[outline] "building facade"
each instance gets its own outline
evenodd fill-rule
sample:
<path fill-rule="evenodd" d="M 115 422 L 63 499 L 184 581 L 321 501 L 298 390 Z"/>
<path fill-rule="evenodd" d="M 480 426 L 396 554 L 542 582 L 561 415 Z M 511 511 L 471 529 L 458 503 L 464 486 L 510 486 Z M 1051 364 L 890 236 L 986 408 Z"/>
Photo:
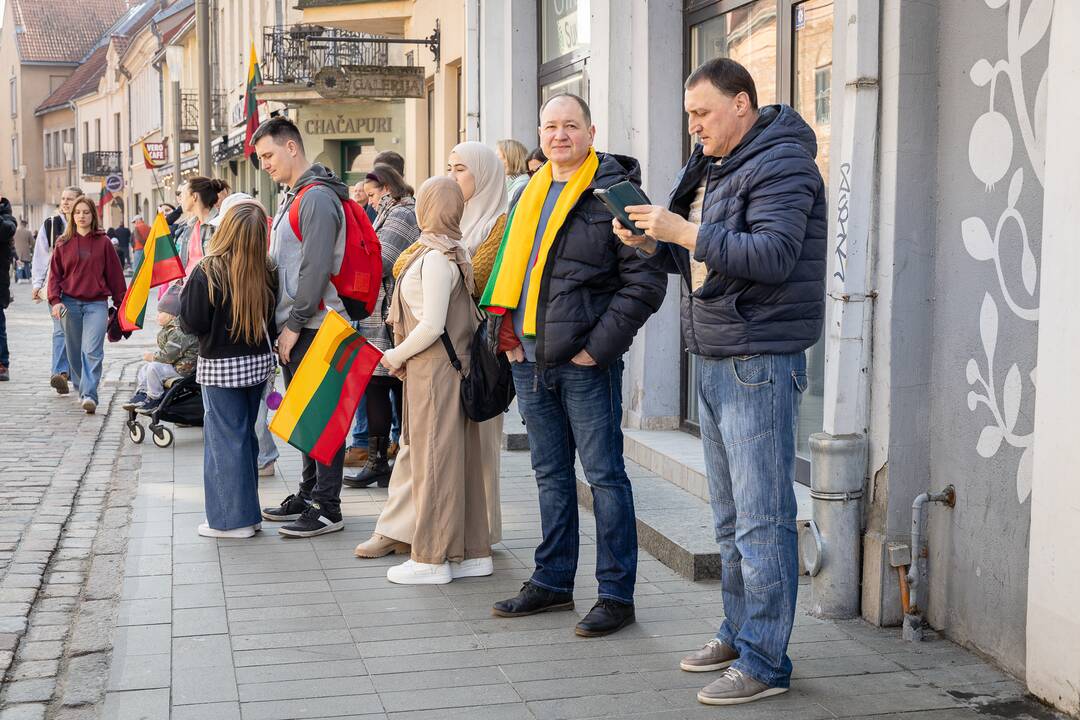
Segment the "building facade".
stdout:
<path fill-rule="evenodd" d="M 1060 643 L 1080 645 L 1080 629 L 1052 594 L 1080 574 L 1061 565 L 1075 531 L 1032 526 L 1039 499 L 1039 449 L 1052 456 L 1043 467 L 1063 466 L 1054 445 L 1042 445 L 1036 388 L 1045 224 L 1050 213 L 1047 118 L 1055 98 L 1076 113 L 1067 78 L 1075 76 L 1075 51 L 1062 39 L 1075 12 L 1061 3 L 988 0 L 941 3 L 872 0 L 509 0 L 478 3 L 478 32 L 466 54 L 483 68 L 478 87 L 478 138 L 489 144 L 508 136 L 535 147 L 538 104 L 562 90 L 583 95 L 592 105 L 598 149 L 632 155 L 642 162 L 644 190 L 654 201 L 663 201 L 691 148 L 682 107 L 682 82 L 691 69 L 712 57 L 732 57 L 747 66 L 757 81 L 760 103 L 790 103 L 816 131 L 820 145 L 817 159 L 829 192 L 831 246 L 827 332 L 807 356 L 812 389 L 803 398 L 799 428 L 800 482 L 811 482 L 810 434 L 857 435 L 865 444 L 862 511 L 861 613 L 878 625 L 899 625 L 902 619 L 897 570 L 890 563 L 890 547 L 909 543 L 914 497 L 954 484 L 956 506 L 929 508 L 927 620 L 947 636 L 996 660 L 1049 702 L 1076 712 L 1080 660 L 1047 644 L 1046 616 L 1032 608 L 1056 607 Z M 695 360 L 682 350 L 678 304 L 685 290 L 673 278 L 666 303 L 644 328 L 627 357 L 624 400 L 626 428 L 674 433 L 696 433 Z M 1067 510 L 1043 496 L 1044 514 L 1075 528 L 1080 515 L 1075 491 Z M 1046 490 L 1061 494 L 1061 481 L 1047 471 Z M 1063 65 L 1055 97 L 1054 63 Z"/>

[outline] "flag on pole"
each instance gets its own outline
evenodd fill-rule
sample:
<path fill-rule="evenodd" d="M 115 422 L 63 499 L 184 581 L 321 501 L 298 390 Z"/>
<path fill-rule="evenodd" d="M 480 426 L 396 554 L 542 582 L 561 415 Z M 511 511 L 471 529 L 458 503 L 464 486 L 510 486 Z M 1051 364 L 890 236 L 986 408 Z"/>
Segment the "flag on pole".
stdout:
<path fill-rule="evenodd" d="M 283 399 L 268 427 L 276 435 L 322 464 L 329 464 L 344 443 L 357 407 L 382 354 L 336 312 L 329 311 L 289 385 Z"/>
<path fill-rule="evenodd" d="M 101 185 L 100 196 L 98 207 L 98 215 L 102 225 L 106 225 L 108 224 L 105 218 L 105 210 L 114 201 L 114 195 L 106 186 L 106 182 L 103 178 Z"/>
<path fill-rule="evenodd" d="M 144 246 L 142 259 L 134 271 L 131 283 L 119 310 L 121 328 L 125 331 L 133 331 L 142 327 L 150 288 L 184 277 L 185 273 L 176 247 L 171 236 L 164 214 L 158 213 Z"/>
<path fill-rule="evenodd" d="M 254 40 L 250 47 L 250 56 L 245 95 L 245 105 L 246 131 L 244 145 L 244 155 L 246 159 L 254 155 L 254 147 L 250 140 L 260 125 L 257 98 L 254 90 L 262 81 L 260 69 L 258 64 Z"/>

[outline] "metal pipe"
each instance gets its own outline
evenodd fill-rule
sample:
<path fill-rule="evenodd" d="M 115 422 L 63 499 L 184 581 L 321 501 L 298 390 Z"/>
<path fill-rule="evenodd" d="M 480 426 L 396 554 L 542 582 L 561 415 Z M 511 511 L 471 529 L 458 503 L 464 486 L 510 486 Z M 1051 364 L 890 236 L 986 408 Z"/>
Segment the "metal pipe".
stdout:
<path fill-rule="evenodd" d="M 196 24 L 198 59 L 198 67 L 199 125 L 198 129 L 199 151 L 199 173 L 205 176 L 212 176 L 211 150 L 211 97 L 212 81 L 210 69 L 210 50 L 211 46 L 209 0 L 196 0 Z"/>
<path fill-rule="evenodd" d="M 172 122 L 173 126 L 172 141 L 172 151 L 174 171 L 173 176 L 173 189 L 174 193 L 178 192 L 182 179 L 182 173 L 181 169 L 182 161 L 181 135 L 182 131 L 182 111 L 181 106 L 182 100 L 181 83 L 178 77 L 173 77 L 171 83 Z"/>
<path fill-rule="evenodd" d="M 923 611 L 919 601 L 919 592 L 923 583 L 925 549 L 922 544 L 923 540 L 922 515 L 924 506 L 928 503 L 941 503 L 951 507 L 955 507 L 955 487 L 949 484 L 941 493 L 923 493 L 916 497 L 912 505 L 912 519 L 911 542 L 912 561 L 907 574 L 907 581 L 909 589 L 909 607 L 904 617 L 903 634 L 905 639 L 916 641 L 922 640 L 924 622 Z"/>

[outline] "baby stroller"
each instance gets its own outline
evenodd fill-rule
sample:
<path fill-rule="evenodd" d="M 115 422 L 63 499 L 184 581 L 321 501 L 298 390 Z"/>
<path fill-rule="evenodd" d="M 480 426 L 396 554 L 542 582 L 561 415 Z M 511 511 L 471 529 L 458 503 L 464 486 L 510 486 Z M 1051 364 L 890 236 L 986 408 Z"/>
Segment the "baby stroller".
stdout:
<path fill-rule="evenodd" d="M 161 448 L 169 447 L 175 438 L 172 430 L 160 423 L 168 422 L 180 425 L 202 427 L 204 410 L 202 399 L 201 388 L 194 374 L 170 380 L 165 383 L 166 391 L 159 404 L 154 410 L 146 414 L 150 421 L 148 425 L 154 444 Z M 142 443 L 145 437 L 145 430 L 138 420 L 138 410 L 128 410 L 127 426 L 131 440 L 136 443 Z"/>

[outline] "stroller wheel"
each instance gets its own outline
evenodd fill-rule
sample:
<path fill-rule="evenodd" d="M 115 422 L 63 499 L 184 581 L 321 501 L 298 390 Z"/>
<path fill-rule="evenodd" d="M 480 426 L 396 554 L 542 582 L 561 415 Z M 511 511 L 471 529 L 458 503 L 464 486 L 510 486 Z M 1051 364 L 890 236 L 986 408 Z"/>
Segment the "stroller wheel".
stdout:
<path fill-rule="evenodd" d="M 153 436 L 153 443 L 158 447 L 165 448 L 171 445 L 174 439 L 174 435 L 168 427 L 158 426 L 156 428 L 152 428 Z"/>
<path fill-rule="evenodd" d="M 143 426 L 138 423 L 130 420 L 128 423 L 129 436 L 133 443 L 137 444 L 141 444 L 145 438 L 145 432 Z"/>

